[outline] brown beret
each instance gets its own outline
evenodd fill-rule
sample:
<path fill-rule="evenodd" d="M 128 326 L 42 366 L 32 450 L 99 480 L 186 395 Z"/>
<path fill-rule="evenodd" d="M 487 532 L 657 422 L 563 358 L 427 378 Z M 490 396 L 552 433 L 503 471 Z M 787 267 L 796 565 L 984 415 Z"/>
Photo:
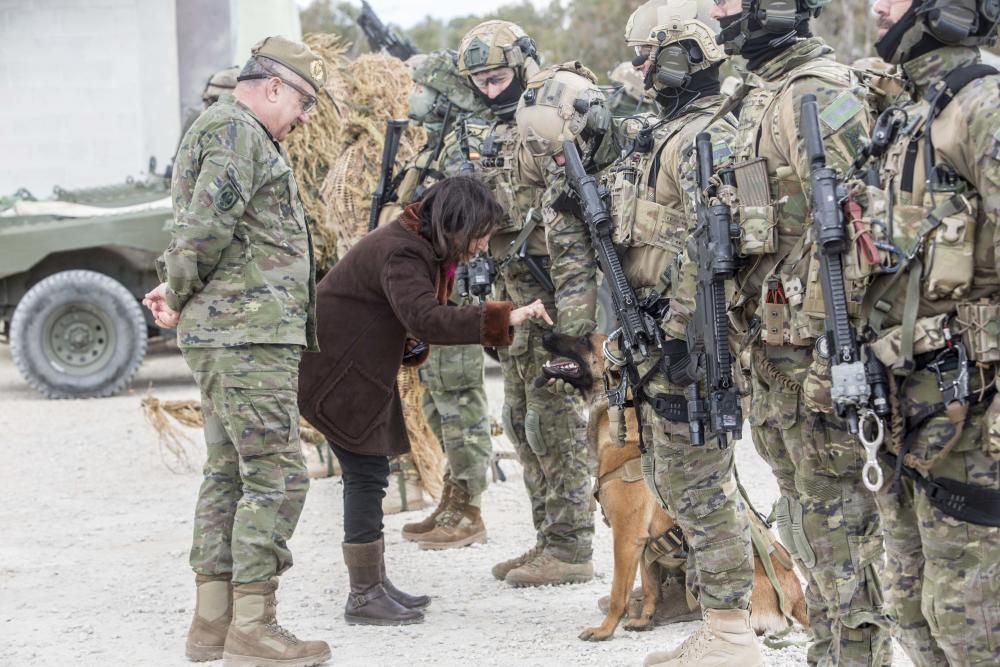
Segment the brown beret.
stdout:
<path fill-rule="evenodd" d="M 254 57 L 270 59 L 288 68 L 300 76 L 311 85 L 317 93 L 322 88 L 326 80 L 326 66 L 324 60 L 302 42 L 292 40 L 282 36 L 272 36 L 264 39 L 255 45 L 251 52 Z"/>

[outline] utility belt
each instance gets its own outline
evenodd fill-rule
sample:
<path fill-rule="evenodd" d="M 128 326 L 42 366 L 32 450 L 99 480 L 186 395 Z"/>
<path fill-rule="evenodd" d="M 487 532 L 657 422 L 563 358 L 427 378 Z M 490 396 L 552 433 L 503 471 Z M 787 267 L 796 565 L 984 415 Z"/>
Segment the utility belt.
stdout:
<path fill-rule="evenodd" d="M 901 470 L 902 474 L 914 481 L 915 486 L 925 493 L 929 502 L 936 508 L 945 514 L 959 520 L 978 525 L 1000 527 L 1000 490 L 986 488 L 943 478 L 927 478 L 911 468 L 899 464 L 898 457 L 884 450 L 879 455 L 882 461 L 892 468 Z"/>

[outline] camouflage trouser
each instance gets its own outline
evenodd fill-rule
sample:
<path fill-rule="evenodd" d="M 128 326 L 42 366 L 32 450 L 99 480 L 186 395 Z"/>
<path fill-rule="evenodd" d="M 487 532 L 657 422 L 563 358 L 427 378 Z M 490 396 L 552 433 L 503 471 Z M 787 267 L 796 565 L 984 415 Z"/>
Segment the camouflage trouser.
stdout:
<path fill-rule="evenodd" d="M 924 491 L 914 489 L 913 481 L 902 478 L 898 494 L 892 492 L 892 471 L 883 465 L 887 483 L 877 498 L 886 534 L 887 567 L 885 575 L 886 605 L 894 618 L 896 638 L 917 667 L 936 665 L 1000 665 L 1000 529 L 964 522 L 947 515 L 930 504 Z M 1000 489 L 1000 431 L 996 431 L 991 446 L 986 402 L 971 406 L 962 435 L 954 449 L 932 469 L 933 476 L 981 486 L 995 490 Z M 904 411 L 911 416 L 942 400 L 933 373 L 923 369 L 910 376 L 901 389 Z M 911 452 L 922 459 L 935 455 L 956 431 L 943 412 L 928 420 L 912 438 Z M 1000 414 L 1000 399 L 995 399 L 992 415 Z M 972 375 L 973 389 L 980 387 L 975 370 Z"/>
<path fill-rule="evenodd" d="M 298 368 L 302 347 L 278 345 L 250 345 L 233 348 L 183 348 L 183 354 L 201 390 L 207 458 L 194 521 L 194 538 L 189 562 L 197 574 L 214 575 L 231 573 L 234 584 L 264 581 L 287 570 L 293 563 L 287 544 L 293 533 L 303 507 L 309 482 L 299 443 L 299 413 L 297 403 Z"/>
<path fill-rule="evenodd" d="M 689 589 L 695 594 L 704 609 L 748 608 L 753 583 L 754 565 L 749 523 L 734 475 L 734 448 L 720 449 L 714 442 L 697 447 L 691 445 L 688 424 L 671 422 L 659 417 L 647 403 L 642 406 L 643 437 L 647 452 L 644 456 L 643 469 L 652 473 L 647 482 L 665 508 L 681 527 L 690 546 L 687 577 Z M 683 395 L 683 389 L 659 376 L 647 386 L 647 393 Z M 639 368 L 642 375 L 649 369 Z"/>
<path fill-rule="evenodd" d="M 542 346 L 543 327 L 532 323 L 518 327 L 512 346 L 498 349 L 504 380 L 503 420 L 505 432 L 513 444 L 523 467 L 525 485 L 529 495 L 537 544 L 555 557 L 568 562 L 579 563 L 591 560 L 594 528 L 591 493 L 590 464 L 583 400 L 578 394 L 568 395 L 560 393 L 549 386 L 534 387 L 534 379 L 542 375 L 542 366 L 551 358 Z M 532 292 L 533 279 L 516 269 L 505 272 L 505 298 L 512 298 L 516 307 L 541 297 L 550 315 L 555 313 L 552 297 L 536 286 Z"/>
<path fill-rule="evenodd" d="M 423 400 L 423 413 L 445 451 L 448 465 L 446 474 L 450 481 L 475 498 L 484 492 L 488 484 L 488 473 L 491 461 L 492 449 L 487 399 L 483 379 L 483 347 L 476 346 L 433 346 L 428 360 L 421 369 L 421 377 L 428 387 Z"/>
<path fill-rule="evenodd" d="M 861 483 L 862 450 L 843 424 L 832 416 L 808 409 L 800 388 L 812 360 L 812 348 L 768 347 L 766 364 L 755 357 L 752 366 L 752 400 L 749 418 L 755 447 L 776 475 L 781 495 L 773 510 L 780 538 L 798 563 L 807 580 L 806 596 L 813 638 L 807 657 L 811 665 L 886 665 L 892 663 L 888 620 L 882 609 L 882 595 L 877 571 L 883 560 L 882 534 L 873 496 Z"/>

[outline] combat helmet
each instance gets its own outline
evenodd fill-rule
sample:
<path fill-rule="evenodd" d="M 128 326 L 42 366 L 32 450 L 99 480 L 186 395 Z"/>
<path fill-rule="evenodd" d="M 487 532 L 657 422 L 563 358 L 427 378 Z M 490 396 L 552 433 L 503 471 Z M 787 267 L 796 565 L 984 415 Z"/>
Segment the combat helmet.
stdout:
<path fill-rule="evenodd" d="M 211 76 L 207 82 L 202 94 L 202 99 L 206 108 L 215 103 L 221 95 L 232 92 L 235 88 L 237 83 L 237 79 L 241 68 L 238 66 L 233 66 L 217 72 Z"/>
<path fill-rule="evenodd" d="M 697 0 L 670 0 L 658 8 L 657 17 L 661 22 L 648 27 L 644 43 L 654 47 L 649 56 L 653 63 L 647 71 L 645 85 L 659 91 L 672 88 L 679 89 L 685 88 L 694 74 L 711 68 L 725 61 L 727 57 L 723 49 L 716 43 L 714 29 L 706 22 L 711 20 L 699 8 Z M 639 20 L 631 21 L 634 34 L 642 27 Z"/>
<path fill-rule="evenodd" d="M 500 117 L 509 119 L 516 109 L 517 101 L 529 78 L 538 72 L 539 62 L 535 43 L 520 26 L 508 21 L 490 20 L 477 25 L 462 38 L 458 52 L 458 71 L 461 76 L 470 77 L 476 73 L 503 67 L 511 67 L 515 74 L 509 94 L 504 94 L 494 100 L 490 100 L 473 86 L 474 93 Z"/>
<path fill-rule="evenodd" d="M 947 46 L 991 46 L 997 43 L 997 27 L 1000 22 L 1000 0 L 914 0 L 911 6 L 889 31 L 876 44 L 876 51 L 886 62 L 898 64 L 912 60 L 914 49 L 926 35 Z"/>
<path fill-rule="evenodd" d="M 724 45 L 726 54 L 738 55 L 749 40 L 757 38 L 769 38 L 775 46 L 795 39 L 799 28 L 811 18 L 818 17 L 823 8 L 830 4 L 833 0 L 742 0 L 742 13 L 732 18 L 717 36 L 717 43 Z"/>
<path fill-rule="evenodd" d="M 605 96 L 597 84 L 597 77 L 579 62 L 570 62 L 542 70 L 530 79 L 517 107 L 516 120 L 521 138 L 531 154 L 537 157 L 552 157 L 563 151 L 563 141 L 572 140 L 577 142 L 584 157 L 590 154 L 611 125 L 611 114 L 606 104 Z"/>
<path fill-rule="evenodd" d="M 479 106 L 467 79 L 458 74 L 457 65 L 457 53 L 453 50 L 444 49 L 427 54 L 416 54 L 406 61 L 414 84 L 409 97 L 409 117 L 416 123 L 427 126 L 432 130 L 436 129 L 434 125 L 443 125 L 446 116 L 454 117 L 456 113 L 473 111 Z M 453 108 L 449 110 L 449 103 Z"/>

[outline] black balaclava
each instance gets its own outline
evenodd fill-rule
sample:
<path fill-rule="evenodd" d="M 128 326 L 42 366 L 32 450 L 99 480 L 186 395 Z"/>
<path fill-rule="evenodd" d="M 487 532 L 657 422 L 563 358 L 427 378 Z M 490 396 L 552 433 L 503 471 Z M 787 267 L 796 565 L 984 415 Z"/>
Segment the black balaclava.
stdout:
<path fill-rule="evenodd" d="M 521 95 L 524 91 L 524 87 L 516 73 L 507 89 L 505 89 L 496 97 L 491 99 L 476 88 L 475 90 L 476 94 L 498 118 L 506 122 L 511 122 L 514 118 L 518 103 Z"/>
<path fill-rule="evenodd" d="M 694 73 L 683 88 L 665 88 L 661 90 L 656 90 L 656 101 L 660 106 L 665 117 L 670 118 L 693 101 L 721 93 L 721 84 L 719 80 L 720 62 L 707 69 Z"/>
<path fill-rule="evenodd" d="M 888 63 L 900 63 L 897 53 L 907 32 L 914 28 L 921 18 L 918 13 L 924 3 L 920 0 L 915 0 L 908 10 L 900 18 L 875 44 L 876 53 Z M 932 51 L 946 46 L 926 31 L 918 42 L 904 56 L 907 62 Z"/>
<path fill-rule="evenodd" d="M 767 33 L 749 38 L 743 45 L 739 54 L 746 59 L 748 69 L 752 71 L 759 69 L 762 65 L 776 57 L 793 45 L 800 39 L 813 37 L 807 20 L 803 20 L 796 25 L 795 34 L 796 40 L 788 40 L 776 45 L 775 43 L 784 36 L 774 33 Z M 738 24 L 743 17 L 741 13 L 721 18 L 718 20 L 721 30 L 720 35 L 724 35 L 729 29 L 738 30 Z M 763 31 L 764 27 L 757 18 L 752 18 L 749 23 L 749 30 L 754 31 Z"/>

